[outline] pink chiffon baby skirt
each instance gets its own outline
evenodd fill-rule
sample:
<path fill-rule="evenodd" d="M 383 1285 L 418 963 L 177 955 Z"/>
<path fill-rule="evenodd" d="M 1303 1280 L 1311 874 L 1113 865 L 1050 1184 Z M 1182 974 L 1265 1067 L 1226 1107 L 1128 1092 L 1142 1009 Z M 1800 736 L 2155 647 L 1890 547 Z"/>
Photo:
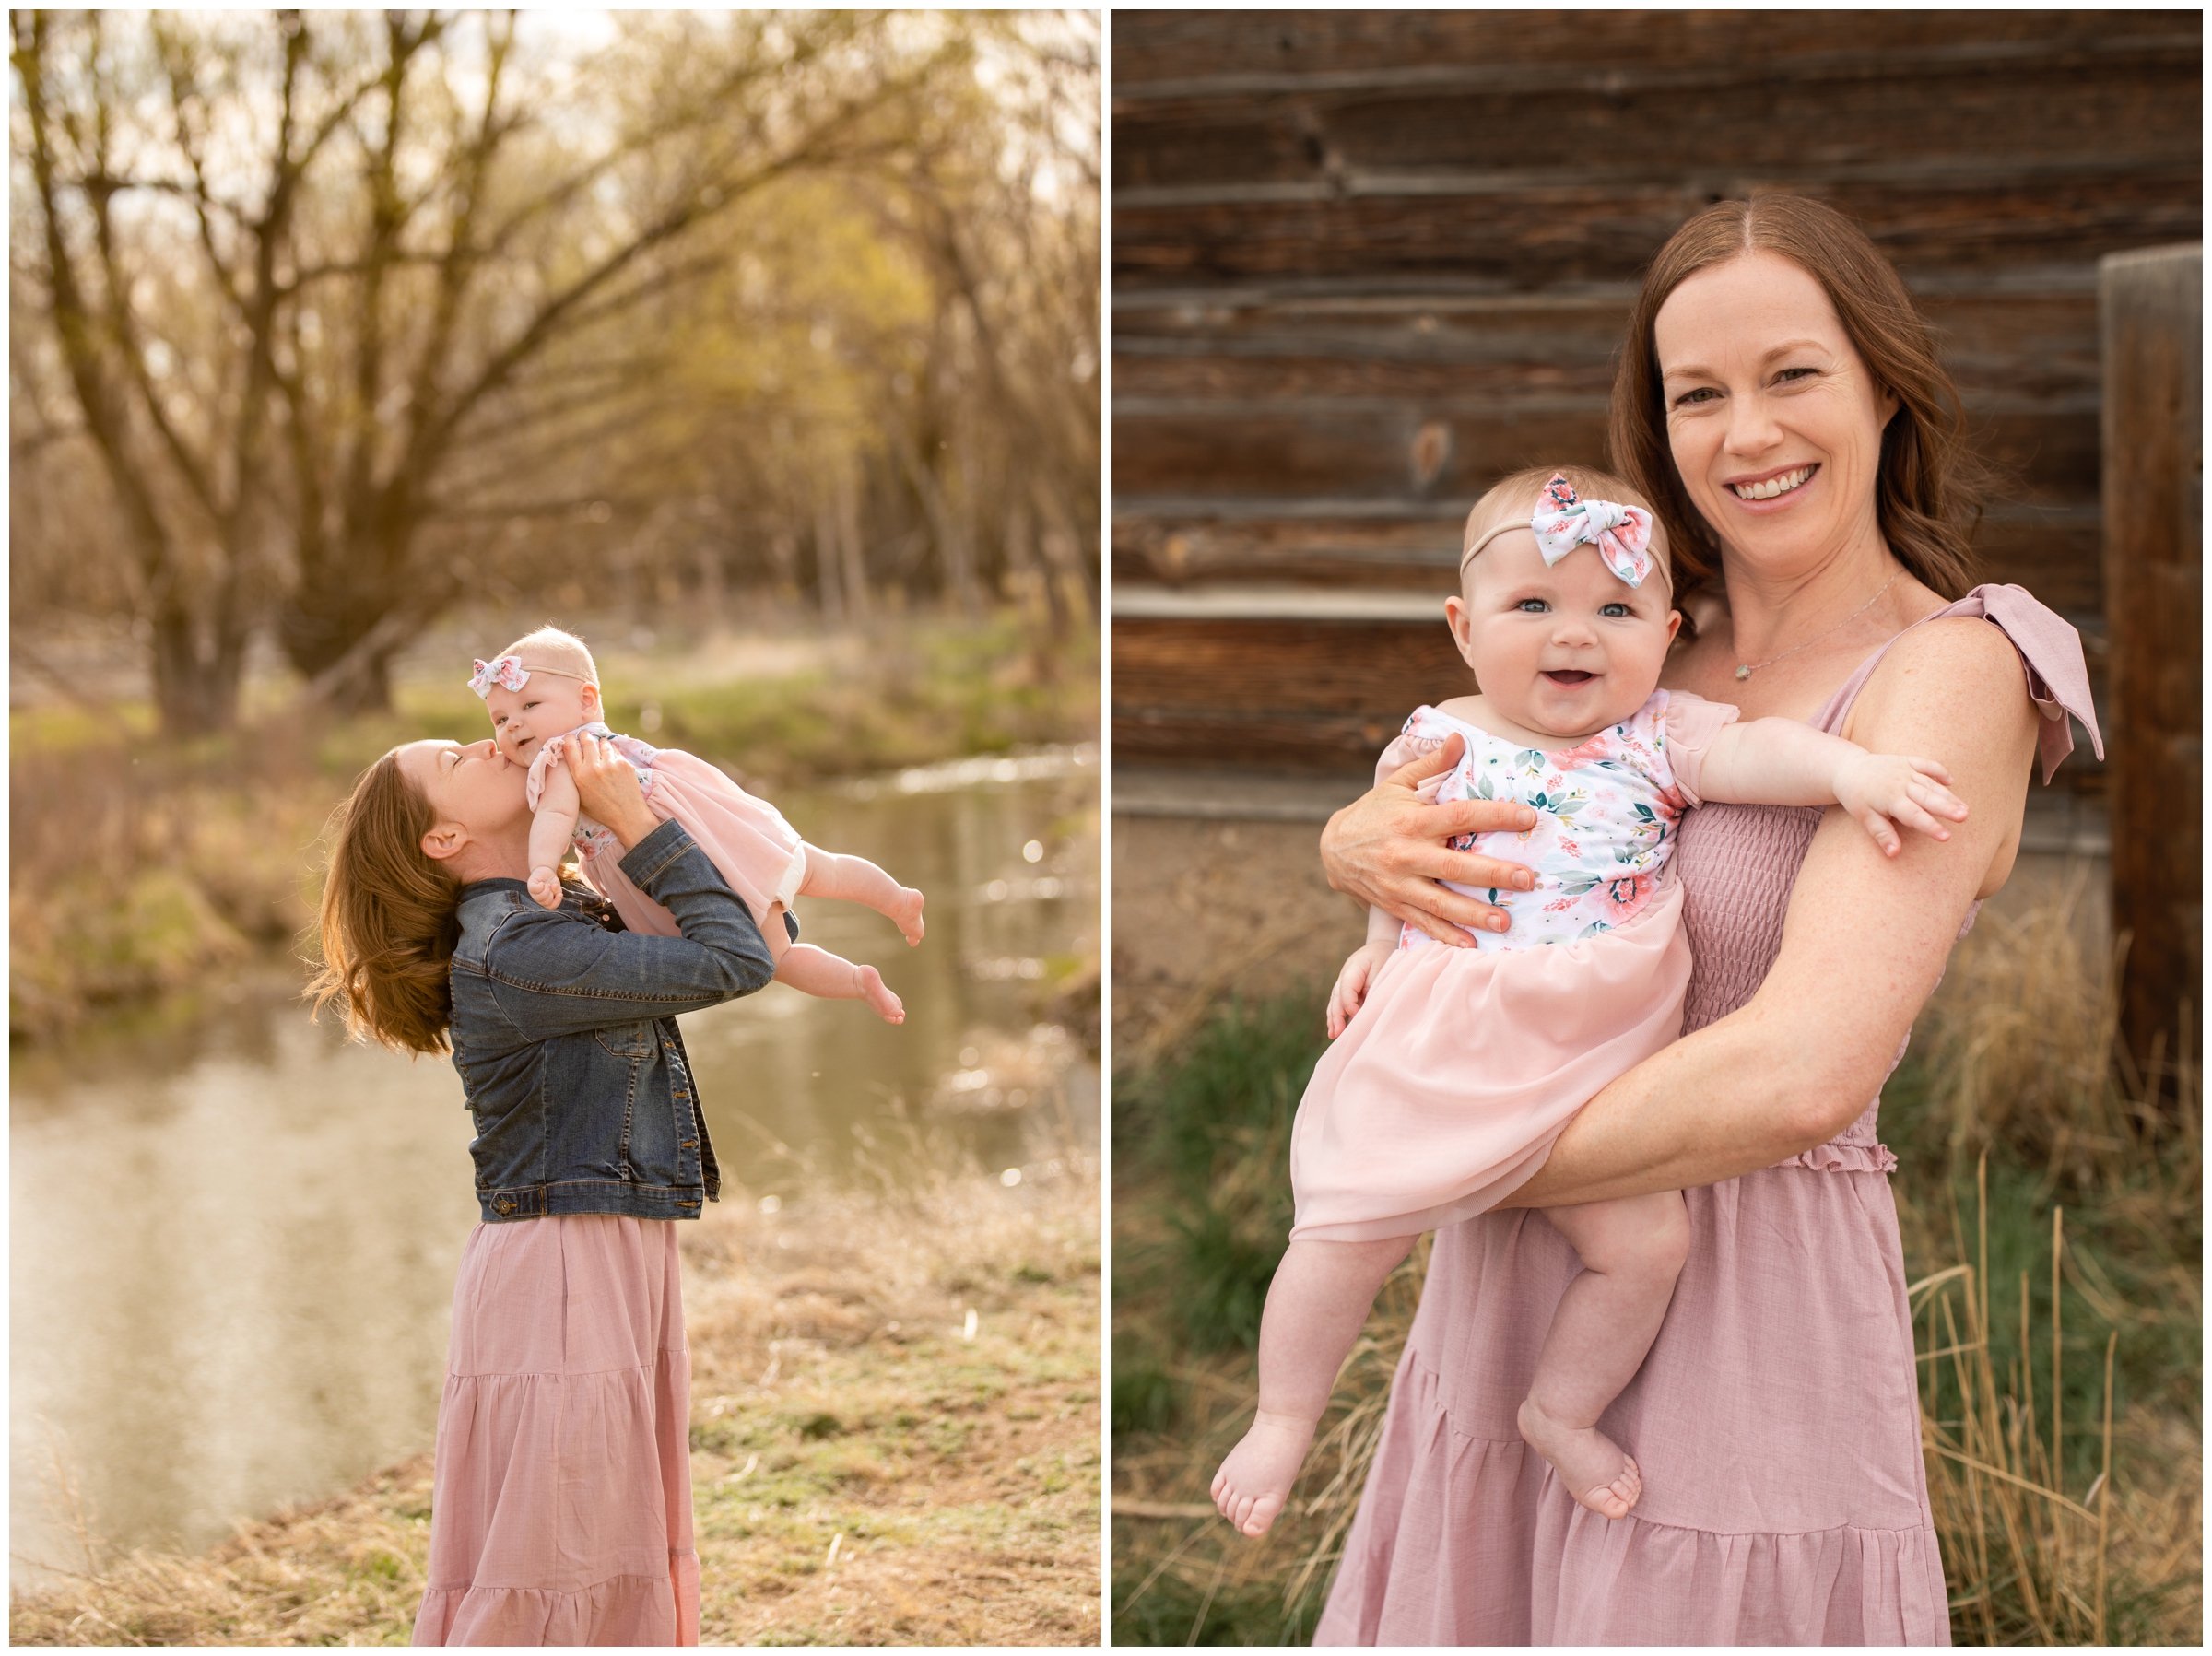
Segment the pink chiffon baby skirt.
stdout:
<path fill-rule="evenodd" d="M 1363 1240 L 1414 1234 L 1465 1219 L 1488 1209 L 1534 1174 L 1571 1115 L 1605 1086 L 1677 1038 L 1691 959 L 1679 922 L 1682 898 L 1679 884 L 1669 878 L 1639 913 L 1616 930 L 1576 941 L 1522 949 L 1476 950 L 1432 945 L 1396 951 L 1376 976 L 1365 1004 L 1317 1064 L 1296 1117 L 1289 1160 L 1297 1209 L 1292 1239 Z"/>
<path fill-rule="evenodd" d="M 800 838 L 771 804 L 750 795 L 715 766 L 680 750 L 660 749 L 653 755 L 645 802 L 661 821 L 679 821 L 754 915 L 774 957 L 780 958 L 789 943 L 782 927 L 765 924 L 772 907 L 789 907 L 804 879 L 805 850 Z M 613 904 L 631 932 L 674 936 L 679 932 L 667 910 L 643 894 L 618 868 L 618 855 L 599 854 L 582 859 L 584 875 Z"/>
<path fill-rule="evenodd" d="M 413 1644 L 486 1646 L 667 1645 L 698 1643 L 700 1577 L 693 1538 L 688 1428 L 688 1373 L 674 1222 L 592 1214 L 478 1226 L 468 1239 L 456 1287 L 451 1348 L 437 1430 L 429 1583 L 414 1628 Z"/>

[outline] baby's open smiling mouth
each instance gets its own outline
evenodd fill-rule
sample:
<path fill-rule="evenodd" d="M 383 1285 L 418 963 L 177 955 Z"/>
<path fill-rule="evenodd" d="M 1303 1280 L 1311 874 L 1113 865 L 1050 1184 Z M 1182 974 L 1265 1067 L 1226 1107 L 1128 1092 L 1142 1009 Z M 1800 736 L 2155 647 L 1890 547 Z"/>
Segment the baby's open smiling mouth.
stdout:
<path fill-rule="evenodd" d="M 1586 682 L 1595 675 L 1585 670 L 1547 670 L 1542 675 L 1556 684 L 1565 687 L 1578 686 Z"/>

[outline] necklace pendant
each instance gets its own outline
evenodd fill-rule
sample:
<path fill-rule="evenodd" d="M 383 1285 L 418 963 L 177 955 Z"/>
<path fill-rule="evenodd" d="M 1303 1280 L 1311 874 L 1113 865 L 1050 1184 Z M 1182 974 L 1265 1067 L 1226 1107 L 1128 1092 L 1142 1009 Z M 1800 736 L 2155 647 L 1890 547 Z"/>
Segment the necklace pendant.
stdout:
<path fill-rule="evenodd" d="M 1739 681 L 1747 679 L 1751 674 L 1752 670 L 1750 666 L 1739 664 L 1735 669 L 1735 677 Z"/>

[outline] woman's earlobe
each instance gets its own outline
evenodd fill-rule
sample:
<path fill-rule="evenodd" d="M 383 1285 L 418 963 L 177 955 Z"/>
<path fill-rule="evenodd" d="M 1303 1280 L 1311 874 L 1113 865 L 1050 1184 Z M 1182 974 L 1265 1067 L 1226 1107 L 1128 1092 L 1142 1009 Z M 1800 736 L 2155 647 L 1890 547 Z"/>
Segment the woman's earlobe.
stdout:
<path fill-rule="evenodd" d="M 456 824 L 441 824 L 425 832 L 420 842 L 420 848 L 426 856 L 440 862 L 449 860 L 468 841 L 465 830 Z"/>

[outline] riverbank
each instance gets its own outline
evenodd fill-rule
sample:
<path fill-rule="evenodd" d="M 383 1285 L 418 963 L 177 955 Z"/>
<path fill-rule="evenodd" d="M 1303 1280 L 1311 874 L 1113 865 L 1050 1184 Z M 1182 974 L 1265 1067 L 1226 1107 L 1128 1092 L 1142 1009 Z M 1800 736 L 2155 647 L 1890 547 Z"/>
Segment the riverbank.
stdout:
<path fill-rule="evenodd" d="M 969 1171 L 874 1195 L 848 1192 L 767 1204 L 722 1203 L 682 1231 L 687 1314 L 693 1356 L 692 1467 L 707 1643 L 1040 1645 L 1099 1641 L 1100 1250 L 1096 1164 L 1073 1154 L 1027 1169 L 1017 1184 Z M 198 1557 L 107 1555 L 88 1537 L 78 1580 L 12 1599 L 11 1641 L 44 1645 L 405 1644 L 424 1584 L 431 1470 L 427 1453 L 379 1473 L 335 1498 L 280 1513 Z"/>
<path fill-rule="evenodd" d="M 465 687 L 466 661 L 520 629 L 512 617 L 447 622 L 396 664 L 391 712 L 341 721 L 301 705 L 296 680 L 274 669 L 251 683 L 241 729 L 183 745 L 165 742 L 123 667 L 107 674 L 91 654 L 70 677 L 78 686 L 118 686 L 112 699 L 81 687 L 27 698 L 10 710 L 10 1036 L 17 1042 L 49 1041 L 100 1012 L 150 1004 L 264 952 L 298 949 L 320 891 L 319 837 L 358 771 L 392 744 L 425 736 L 474 740 L 488 733 L 481 704 Z M 1095 638 L 1072 639 L 1065 656 L 1040 655 L 1011 613 L 974 622 L 926 616 L 887 621 L 866 634 L 669 635 L 585 627 L 598 650 L 611 724 L 697 753 L 763 791 L 1030 746 L 1095 741 L 1099 717 Z"/>

